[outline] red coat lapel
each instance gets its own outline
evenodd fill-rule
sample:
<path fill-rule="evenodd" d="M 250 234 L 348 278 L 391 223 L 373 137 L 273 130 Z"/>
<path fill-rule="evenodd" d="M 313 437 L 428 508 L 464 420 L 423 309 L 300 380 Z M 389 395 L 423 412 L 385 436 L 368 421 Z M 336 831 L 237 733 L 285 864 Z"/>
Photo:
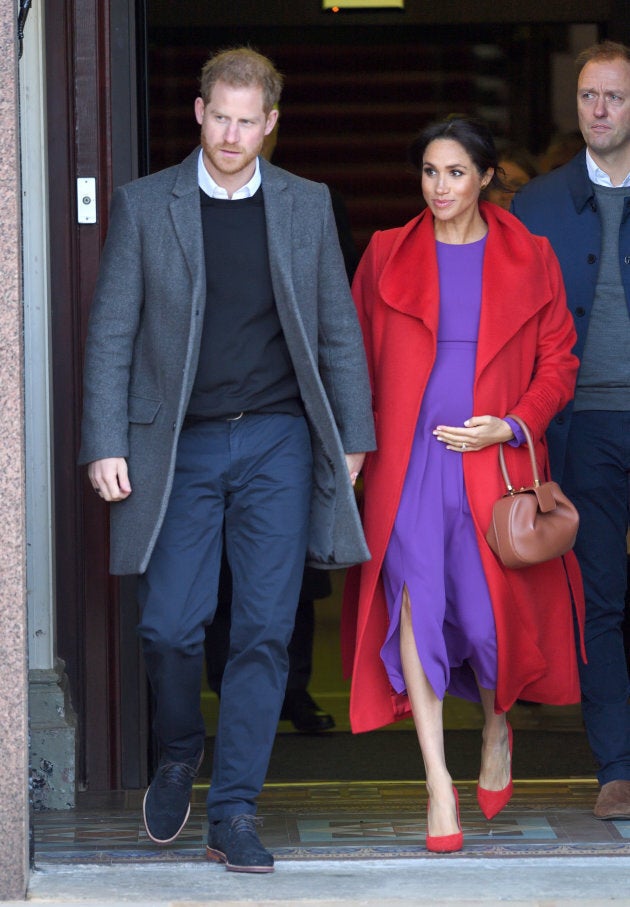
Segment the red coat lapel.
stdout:
<path fill-rule="evenodd" d="M 421 215 L 400 229 L 381 274 L 378 287 L 382 299 L 390 307 L 403 313 L 422 320 L 430 332 L 436 337 L 439 317 L 439 278 L 433 228 L 433 219 L 428 211 L 424 211 Z"/>
<path fill-rule="evenodd" d="M 481 203 L 480 208 L 489 228 L 484 261 L 482 305 L 478 341 L 476 374 L 477 378 L 498 353 L 542 307 L 552 299 L 553 292 L 548 280 L 546 266 L 539 243 L 516 218 L 499 207 L 490 203 Z"/>
<path fill-rule="evenodd" d="M 553 292 L 547 278 L 545 261 L 538 243 L 516 218 L 496 205 L 481 202 L 480 209 L 489 229 L 484 259 L 483 292 L 477 354 L 477 376 L 530 318 L 552 299 Z M 439 316 L 439 279 L 432 216 L 426 211 L 399 230 L 379 279 L 378 288 L 382 300 L 391 308 L 421 320 L 432 335 L 437 336 Z M 540 261 L 540 267 L 532 267 L 532 259 Z"/>

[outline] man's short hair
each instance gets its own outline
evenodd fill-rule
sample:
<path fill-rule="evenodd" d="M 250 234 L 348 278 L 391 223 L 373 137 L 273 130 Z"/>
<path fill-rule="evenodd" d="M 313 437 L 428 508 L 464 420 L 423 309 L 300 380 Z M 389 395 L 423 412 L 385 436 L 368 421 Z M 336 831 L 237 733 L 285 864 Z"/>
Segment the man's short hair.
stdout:
<path fill-rule="evenodd" d="M 616 59 L 623 59 L 630 64 L 630 47 L 621 43 L 605 40 L 592 45 L 581 51 L 576 60 L 576 65 L 579 74 L 586 64 L 594 61 L 599 62 L 609 62 Z"/>
<path fill-rule="evenodd" d="M 259 86 L 263 92 L 263 109 L 267 115 L 279 101 L 283 84 L 283 77 L 276 69 L 271 60 L 249 47 L 238 47 L 217 52 L 209 58 L 202 68 L 200 79 L 200 93 L 205 104 L 209 102 L 214 85 L 219 81 L 236 88 Z"/>

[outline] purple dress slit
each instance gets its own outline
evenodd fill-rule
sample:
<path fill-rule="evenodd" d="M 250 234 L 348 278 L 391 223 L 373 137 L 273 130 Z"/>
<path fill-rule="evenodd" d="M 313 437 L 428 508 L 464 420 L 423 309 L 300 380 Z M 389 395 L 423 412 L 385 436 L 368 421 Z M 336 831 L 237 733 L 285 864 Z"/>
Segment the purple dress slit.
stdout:
<path fill-rule="evenodd" d="M 464 485 L 462 454 L 449 450 L 431 434 L 437 425 L 461 425 L 472 414 L 472 395 L 481 300 L 482 273 L 485 239 L 465 245 L 437 244 L 440 293 L 440 312 L 436 361 L 425 392 L 399 507 L 382 568 L 389 615 L 389 630 L 380 654 L 395 692 L 406 691 L 400 656 L 400 617 L 403 586 L 409 590 L 413 628 L 420 661 L 434 691 L 441 700 L 447 692 L 462 698 L 479 701 L 476 677 L 483 688 L 495 689 L 497 668 L 496 631 L 489 593 L 482 566 Z"/>

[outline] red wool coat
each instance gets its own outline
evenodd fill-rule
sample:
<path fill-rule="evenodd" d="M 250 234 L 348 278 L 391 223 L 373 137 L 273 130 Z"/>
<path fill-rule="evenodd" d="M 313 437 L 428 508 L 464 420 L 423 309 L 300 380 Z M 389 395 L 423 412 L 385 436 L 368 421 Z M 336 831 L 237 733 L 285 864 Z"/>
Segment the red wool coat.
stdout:
<path fill-rule="evenodd" d="M 407 697 L 393 691 L 379 655 L 389 620 L 380 572 L 398 507 L 421 403 L 436 355 L 439 303 L 438 269 L 432 217 L 427 210 L 404 227 L 376 233 L 362 259 L 352 287 L 363 330 L 372 385 L 378 451 L 368 454 L 363 470 L 363 522 L 372 560 L 348 571 L 342 622 L 342 645 L 346 674 L 352 674 L 350 717 L 354 732 L 372 729 L 410 715 Z M 481 202 L 481 212 L 489 227 L 483 269 L 482 300 L 471 415 L 519 415 L 532 430 L 541 477 L 549 475 L 544 433 L 551 419 L 573 395 L 578 363 L 571 351 L 576 335 L 566 303 L 559 265 L 547 239 L 531 235 L 517 219 L 497 206 Z M 503 567 L 484 540 L 494 501 L 506 491 L 499 467 L 496 444 L 463 457 L 464 478 L 494 612 L 498 647 L 497 712 L 509 709 L 517 698 L 560 705 L 580 701 L 574 637 L 571 590 L 581 627 L 584 605 L 579 569 L 572 551 L 566 557 L 517 571 Z M 526 445 L 505 450 L 507 466 L 515 487 L 531 484 L 531 467 Z"/>

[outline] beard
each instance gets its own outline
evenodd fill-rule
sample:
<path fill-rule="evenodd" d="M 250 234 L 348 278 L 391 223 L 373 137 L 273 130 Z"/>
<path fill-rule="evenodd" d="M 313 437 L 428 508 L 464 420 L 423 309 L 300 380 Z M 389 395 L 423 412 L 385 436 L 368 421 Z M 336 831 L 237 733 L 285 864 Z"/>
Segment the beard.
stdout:
<path fill-rule="evenodd" d="M 210 164 L 213 171 L 225 176 L 233 176 L 247 169 L 256 159 L 262 147 L 262 141 L 259 147 L 249 150 L 237 145 L 232 146 L 221 143 L 213 145 L 206 139 L 202 131 L 200 140 L 206 165 Z M 228 150 L 234 154 L 233 158 L 227 157 L 221 152 Z"/>

